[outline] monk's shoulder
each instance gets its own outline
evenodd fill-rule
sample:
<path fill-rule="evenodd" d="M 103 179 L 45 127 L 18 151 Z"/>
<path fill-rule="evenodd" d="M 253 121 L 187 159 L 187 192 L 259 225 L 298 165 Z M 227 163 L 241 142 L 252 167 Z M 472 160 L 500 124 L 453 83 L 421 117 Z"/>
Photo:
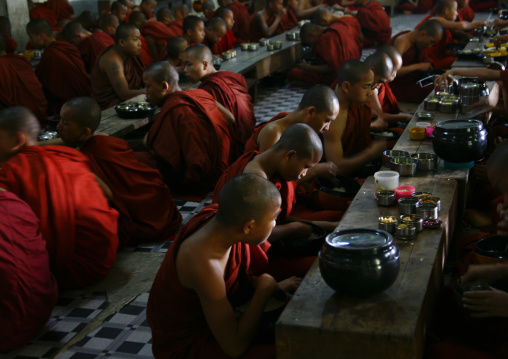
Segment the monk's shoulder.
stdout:
<path fill-rule="evenodd" d="M 99 68 L 104 71 L 107 71 L 108 69 L 115 68 L 119 68 L 123 67 L 123 61 L 119 54 L 115 51 L 114 50 L 113 46 L 109 47 L 111 48 L 106 49 L 99 59 Z"/>

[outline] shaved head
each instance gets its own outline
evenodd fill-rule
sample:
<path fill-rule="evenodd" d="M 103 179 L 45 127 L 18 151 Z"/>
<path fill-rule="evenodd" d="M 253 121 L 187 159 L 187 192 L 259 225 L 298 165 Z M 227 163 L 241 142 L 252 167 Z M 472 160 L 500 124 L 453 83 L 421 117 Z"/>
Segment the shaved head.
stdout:
<path fill-rule="evenodd" d="M 137 31 L 138 30 L 136 26 L 132 24 L 127 24 L 123 23 L 118 26 L 115 35 L 115 44 L 117 44 L 122 40 L 126 41 L 131 35 L 133 31 Z"/>
<path fill-rule="evenodd" d="M 223 19 L 225 18 L 227 13 L 231 12 L 232 14 L 232 10 L 226 7 L 219 7 L 216 11 L 215 13 L 215 17 L 219 17 Z"/>
<path fill-rule="evenodd" d="M 300 31 L 300 37 L 303 45 L 309 45 L 311 42 L 311 38 L 315 35 L 319 33 L 323 30 L 323 27 L 319 25 L 311 23 L 308 23 L 304 24 Z"/>
<path fill-rule="evenodd" d="M 179 4 L 181 5 L 176 5 L 174 8 L 174 13 L 175 19 L 183 20 L 184 19 L 188 16 L 188 6 L 185 4 Z"/>
<path fill-rule="evenodd" d="M 330 16 L 330 12 L 327 8 L 321 7 L 314 12 L 314 13 L 312 17 L 312 22 L 318 25 L 323 26 L 328 26 L 328 19 L 326 19 Z"/>
<path fill-rule="evenodd" d="M 130 24 L 137 26 L 142 26 L 146 21 L 146 16 L 141 12 L 138 11 L 134 11 L 130 14 L 129 19 L 129 24 Z"/>
<path fill-rule="evenodd" d="M 336 106 L 338 107 L 338 99 L 334 91 L 330 87 L 323 85 L 315 85 L 308 89 L 305 93 L 300 102 L 298 106 L 299 109 L 304 109 L 313 106 L 316 108 L 317 113 L 321 113 L 325 111 L 331 113 Z"/>
<path fill-rule="evenodd" d="M 97 22 L 95 15 L 90 11 L 83 11 L 75 20 L 81 23 L 83 27 L 87 30 L 91 31 L 95 26 Z"/>
<path fill-rule="evenodd" d="M 128 9 L 126 5 L 122 4 L 120 1 L 116 1 L 111 4 L 111 12 L 116 12 L 120 11 L 125 8 L 126 9 Z"/>
<path fill-rule="evenodd" d="M 179 77 L 178 73 L 174 67 L 166 61 L 163 61 L 152 64 L 145 69 L 144 73 L 149 75 L 149 77 L 153 79 L 157 84 L 161 84 L 163 82 L 167 82 L 173 87 L 178 87 L 178 83 Z"/>
<path fill-rule="evenodd" d="M 441 15 L 439 14 L 443 14 L 446 9 L 453 9 L 454 3 L 455 5 L 456 0 L 439 0 L 436 5 L 436 14 Z"/>
<path fill-rule="evenodd" d="M 280 207 L 281 201 L 280 193 L 273 183 L 257 175 L 248 173 L 238 175 L 229 180 L 220 191 L 218 199 L 218 209 L 214 219 L 221 225 L 227 227 L 243 226 L 246 222 L 252 220 L 259 222 L 268 211 L 272 210 L 276 206 Z"/>
<path fill-rule="evenodd" d="M 215 31 L 222 31 L 220 30 L 226 31 L 226 24 L 224 20 L 222 18 L 218 17 L 213 17 L 206 25 L 206 27 L 207 29 L 211 29 Z"/>
<path fill-rule="evenodd" d="M 204 10 L 213 11 L 215 8 L 215 4 L 210 0 L 205 0 L 202 4 L 202 11 Z"/>
<path fill-rule="evenodd" d="M 163 22 L 165 19 L 169 19 L 173 20 L 173 15 L 170 9 L 168 8 L 162 8 L 157 11 L 156 16 L 157 21 Z"/>
<path fill-rule="evenodd" d="M 118 17 L 111 13 L 108 13 L 103 15 L 100 19 L 99 23 L 99 27 L 104 31 L 106 30 L 108 26 L 114 27 L 115 29 L 119 26 L 119 22 Z"/>
<path fill-rule="evenodd" d="M 196 16 L 192 15 L 186 17 L 183 22 L 183 33 L 186 34 L 188 30 L 194 31 L 194 30 L 198 24 L 203 22 L 203 20 Z"/>
<path fill-rule="evenodd" d="M 97 101 L 90 97 L 76 97 L 72 99 L 67 101 L 63 106 L 73 110 L 73 117 L 71 120 L 76 122 L 80 127 L 87 127 L 91 129 L 93 134 L 98 127 L 101 121 L 101 110 L 99 105 Z"/>
<path fill-rule="evenodd" d="M 272 149 L 276 152 L 289 151 L 293 150 L 296 152 L 298 159 L 312 159 L 318 157 L 319 159 L 322 157 L 323 151 L 322 143 L 317 133 L 308 125 L 302 123 L 298 123 L 290 126 L 283 132 L 279 140 L 273 145 Z"/>
<path fill-rule="evenodd" d="M 34 33 L 32 34 L 38 35 L 42 33 L 46 34 L 49 37 L 53 37 L 53 33 L 50 25 L 46 19 L 42 18 L 36 18 L 32 20 L 26 25 L 26 28 L 27 32 Z"/>
<path fill-rule="evenodd" d="M 63 28 L 62 33 L 63 36 L 65 40 L 69 42 L 74 43 L 75 38 L 79 36 L 80 34 L 84 34 L 85 30 L 81 24 L 77 21 L 71 21 Z"/>
<path fill-rule="evenodd" d="M 377 51 L 371 55 L 366 58 L 364 62 L 369 66 L 370 66 L 373 71 L 375 76 L 379 77 L 384 78 L 390 77 L 393 71 L 393 63 L 390 57 L 385 53 Z"/>
<path fill-rule="evenodd" d="M 173 37 L 167 40 L 167 42 L 166 49 L 168 57 L 172 60 L 179 60 L 179 58 L 180 54 L 184 52 L 188 45 L 187 41 L 184 38 L 180 37 Z"/>
<path fill-rule="evenodd" d="M 371 69 L 369 65 L 359 60 L 355 59 L 352 59 L 345 62 L 340 68 L 337 73 L 338 85 L 339 87 L 346 81 L 353 85 L 361 81 L 363 75 L 364 75 L 371 71 Z"/>
<path fill-rule="evenodd" d="M 397 69 L 401 67 L 403 63 L 402 57 L 396 47 L 392 45 L 384 44 L 377 48 L 376 52 L 379 52 L 387 54 L 391 59 L 393 63 L 393 68 Z"/>
<path fill-rule="evenodd" d="M 13 136 L 22 131 L 32 141 L 37 141 L 38 135 L 40 130 L 40 126 L 39 122 L 33 113 L 28 108 L 20 106 L 15 106 L 0 111 L 0 130 L 6 131 L 9 135 Z"/>
<path fill-rule="evenodd" d="M 421 25 L 416 31 L 421 32 L 426 32 L 427 35 L 432 37 L 437 36 L 441 37 L 443 33 L 443 27 L 441 23 L 437 20 L 433 19 L 429 20 L 428 20 Z"/>
<path fill-rule="evenodd" d="M 207 61 L 211 64 L 213 60 L 213 56 L 211 51 L 207 46 L 200 44 L 197 45 L 194 45 L 187 48 L 184 52 L 190 55 L 191 55 L 197 60 L 201 62 L 203 61 Z"/>

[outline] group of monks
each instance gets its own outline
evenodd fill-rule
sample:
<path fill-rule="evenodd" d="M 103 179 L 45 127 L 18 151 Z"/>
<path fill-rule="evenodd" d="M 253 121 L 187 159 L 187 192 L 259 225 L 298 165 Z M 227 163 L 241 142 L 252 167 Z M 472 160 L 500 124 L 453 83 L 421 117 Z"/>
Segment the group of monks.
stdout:
<path fill-rule="evenodd" d="M 46 322 L 58 297 L 58 289 L 82 287 L 102 279 L 113 266 L 119 246 L 148 241 L 174 240 L 151 289 L 146 317 L 152 329 L 154 354 L 156 358 L 177 357 L 274 357 L 274 347 L 253 342 L 263 308 L 275 291 L 293 292 L 316 257 L 315 248 L 295 258 L 285 252 L 296 241 L 308 239 L 316 225 L 333 232 L 348 205 L 338 200 L 334 210 L 320 208 L 313 184 L 317 177 L 341 175 L 355 176 L 364 165 L 380 157 L 388 143 L 371 140 L 370 130 L 397 127 L 396 123 L 408 121 L 413 115 L 400 113 L 398 101 L 421 102 L 433 87 L 421 88 L 416 82 L 436 68 L 447 70 L 454 59 L 444 51 L 447 43 L 471 35 L 465 32 L 479 27 L 465 1 L 439 0 L 433 13 L 414 29 L 391 36 L 390 19 L 377 1 L 357 0 L 349 7 L 312 0 L 268 0 L 265 7 L 252 12 L 240 1 L 220 0 L 218 9 L 208 0 L 202 2 L 203 17 L 189 15 L 185 4 L 155 12 L 156 0 L 142 0 L 137 8 L 131 0 L 115 1 L 97 22 L 86 12 L 71 20 L 73 10 L 65 0 L 51 0 L 42 4 L 30 4 L 30 21 L 26 26 L 30 48 L 45 50 L 35 70 L 24 57 L 16 55 L 8 18 L 0 18 L 0 75 L 10 85 L 0 88 L 0 230 L 0 283 L 5 296 L 0 297 L 0 317 L 6 318 L 0 330 L 0 353 L 26 344 Z M 289 72 L 289 80 L 310 86 L 293 112 L 276 114 L 271 120 L 257 126 L 251 98 L 243 75 L 214 69 L 213 56 L 244 42 L 278 34 L 296 27 L 301 19 L 312 18 L 300 29 L 302 43 L 312 47 L 313 61 L 304 61 Z M 134 153 L 125 140 L 98 133 L 102 110 L 141 94 L 161 111 L 144 137 L 146 151 Z M 498 213 L 505 222 L 508 202 L 506 143 L 495 149 L 489 162 L 489 176 L 496 190 L 504 194 L 504 204 Z M 201 200 L 211 190 L 214 202 L 180 228 L 182 218 L 172 198 Z M 38 133 L 49 115 L 58 115 L 59 139 L 37 143 Z M 504 71 L 484 70 L 476 74 L 486 79 L 508 79 Z M 251 302 L 238 321 L 231 303 L 246 303 L 246 292 Z M 179 72 L 199 88 L 181 91 Z M 364 46 L 377 49 L 363 61 L 359 61 Z M 475 266 L 465 279 L 485 274 Z M 440 80 L 450 75 L 473 70 L 449 70 Z M 480 306 L 472 293 L 466 305 Z"/>

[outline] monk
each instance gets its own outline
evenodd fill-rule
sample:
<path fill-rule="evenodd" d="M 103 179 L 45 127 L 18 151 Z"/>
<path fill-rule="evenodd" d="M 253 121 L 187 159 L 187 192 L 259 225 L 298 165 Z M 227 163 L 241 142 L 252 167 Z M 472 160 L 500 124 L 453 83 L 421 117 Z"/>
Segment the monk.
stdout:
<path fill-rule="evenodd" d="M 55 13 L 54 13 L 49 9 L 47 8 L 45 3 L 35 3 L 34 4 L 32 0 L 28 0 L 28 5 L 30 20 L 33 20 L 37 18 L 44 18 L 50 25 L 52 29 L 56 29 L 58 21 Z"/>
<path fill-rule="evenodd" d="M 226 7 L 219 7 L 216 11 L 214 16 L 223 19 L 226 25 L 226 34 L 222 37 L 218 43 L 218 48 L 219 54 L 228 50 L 234 49 L 237 42 L 237 39 L 234 34 L 232 30 L 235 22 L 234 17 L 232 10 L 231 10 Z"/>
<path fill-rule="evenodd" d="M 196 45 L 186 49 L 183 55 L 182 60 L 186 76 L 191 82 L 195 83 L 201 81 L 199 88 L 206 91 L 211 94 L 214 99 L 230 111 L 233 115 L 235 119 L 234 130 L 232 136 L 232 161 L 244 153 L 245 143 L 253 133 L 256 122 L 251 96 L 249 95 L 246 81 L 243 75 L 227 71 L 217 71 L 213 65 L 212 53 L 205 45 Z"/>
<path fill-rule="evenodd" d="M 28 205 L 12 193 L 0 188 L 0 285 L 2 292 L 0 299 L 0 315 L 2 319 L 0 347 L 0 352 L 5 352 L 25 345 L 41 330 L 49 318 L 58 298 L 58 291 L 56 282 L 49 269 L 49 262 L 46 244 L 39 231 L 39 220 Z"/>
<path fill-rule="evenodd" d="M 0 89 L 0 109 L 22 105 L 28 107 L 36 116 L 42 125 L 46 123 L 47 113 L 47 102 L 41 85 L 33 70 L 31 65 L 25 57 L 14 54 L 7 54 L 5 36 L 0 33 L 0 75 L 3 85 Z"/>
<path fill-rule="evenodd" d="M 218 0 L 219 6 L 224 6 L 230 9 L 233 13 L 235 22 L 232 30 L 234 35 L 240 43 L 249 42 L 249 29 L 250 15 L 248 10 L 246 6 L 241 2 L 237 0 Z"/>
<path fill-rule="evenodd" d="M 57 21 L 65 20 L 67 19 L 71 19 L 72 15 L 74 14 L 74 10 L 72 6 L 69 4 L 68 0 L 47 0 L 46 4 L 45 2 L 46 7 L 50 10 L 56 15 Z"/>
<path fill-rule="evenodd" d="M 252 16 L 249 23 L 249 39 L 253 42 L 258 42 L 261 38 L 270 37 L 284 32 L 281 23 L 282 18 L 286 15 L 287 11 L 283 5 L 283 0 L 267 0 L 266 7 Z"/>
<path fill-rule="evenodd" d="M 457 16 L 455 21 L 466 21 L 471 22 L 475 19 L 475 14 L 473 10 L 468 4 L 469 4 L 469 0 L 456 0 L 457 2 Z M 435 16 L 436 14 L 436 7 L 434 7 L 431 12 L 431 14 Z M 500 19 L 495 19 L 494 21 L 494 25 L 496 25 L 496 22 L 499 23 L 499 20 L 504 21 Z"/>
<path fill-rule="evenodd" d="M 102 51 L 111 46 L 114 45 L 116 30 L 119 25 L 119 19 L 114 15 L 109 13 L 102 16 L 99 21 L 99 25 L 100 31 L 95 32 L 89 37 L 83 40 L 79 48 L 82 57 L 88 73 L 94 68 L 97 59 Z"/>
<path fill-rule="evenodd" d="M 139 30 L 134 25 L 128 24 L 121 24 L 117 29 L 116 33 L 115 44 L 103 51 L 97 60 L 96 64 L 91 74 L 92 82 L 92 97 L 98 101 L 102 109 L 106 109 L 140 94 L 144 94 L 145 90 L 140 88 L 142 82 L 143 66 L 139 57 L 141 46 Z"/>
<path fill-rule="evenodd" d="M 15 52 L 18 46 L 16 42 L 11 36 L 11 26 L 9 18 L 5 16 L 0 16 L 0 35 L 4 35 L 6 44 L 5 51 L 7 54 L 11 54 Z"/>
<path fill-rule="evenodd" d="M 215 14 L 215 5 L 213 1 L 209 0 L 205 0 L 201 5 L 201 12 L 203 13 L 204 19 L 202 19 L 206 22 L 210 21 L 214 16 Z"/>
<path fill-rule="evenodd" d="M 146 140 L 147 148 L 153 155 L 156 162 L 156 167 L 160 169 L 165 181 L 171 188 L 192 187 L 195 191 L 201 189 L 210 189 L 214 187 L 216 182 L 229 163 L 231 140 L 230 134 L 235 120 L 229 117 L 227 121 L 223 115 L 225 109 L 207 92 L 201 89 L 195 90 L 179 91 L 178 80 L 178 73 L 168 62 L 160 62 L 152 65 L 145 70 L 143 77 L 147 90 L 147 99 L 151 104 L 162 106 L 161 111 L 147 135 Z"/>
<path fill-rule="evenodd" d="M 87 158 L 76 150 L 60 146 L 35 146 L 40 127 L 35 117 L 28 109 L 21 107 L 13 107 L 0 112 L 0 132 L 2 136 L 2 147 L 0 177 L 0 187 L 15 194 L 28 204 L 40 220 L 40 231 L 45 241 L 49 256 L 51 270 L 58 282 L 60 289 L 82 287 L 98 280 L 105 276 L 114 263 L 118 246 L 117 225 L 118 213 L 109 207 L 104 193 L 111 194 L 106 186 L 91 172 Z"/>
<path fill-rule="evenodd" d="M 95 14 L 90 11 L 86 10 L 80 13 L 75 19 L 75 21 L 78 21 L 83 27 L 86 30 L 93 33 L 97 31 L 97 20 Z"/>
<path fill-rule="evenodd" d="M 205 36 L 205 28 L 203 20 L 196 16 L 191 15 L 186 17 L 183 22 L 183 37 L 187 42 L 190 46 L 203 43 Z"/>
<path fill-rule="evenodd" d="M 416 82 L 423 78 L 429 76 L 433 69 L 432 62 L 426 54 L 425 50 L 439 41 L 443 35 L 443 28 L 440 22 L 436 20 L 428 20 L 417 29 L 412 31 L 404 31 L 396 35 L 390 39 L 390 44 L 396 47 L 403 59 L 403 63 L 395 78 L 390 85 L 393 92 L 399 102 L 404 102 L 421 103 L 424 99 L 432 90 L 432 86 L 422 87 Z"/>
<path fill-rule="evenodd" d="M 386 143 L 382 141 L 371 142 L 370 134 L 371 114 L 370 107 L 365 104 L 371 95 L 374 82 L 374 74 L 369 65 L 357 60 L 348 60 L 342 65 L 337 74 L 338 82 L 335 92 L 339 100 L 340 108 L 338 116 L 332 123 L 329 130 L 322 134 L 326 159 L 335 163 L 339 174 L 352 174 L 363 165 L 379 157 L 386 148 Z"/>
<path fill-rule="evenodd" d="M 83 26 L 77 21 L 71 21 L 64 27 L 61 33 L 62 37 L 62 40 L 75 45 L 79 49 L 83 41 L 92 35 L 89 31 L 85 30 Z"/>
<path fill-rule="evenodd" d="M 203 44 L 209 48 L 213 54 L 221 54 L 219 43 L 224 36 L 226 35 L 227 29 L 225 21 L 219 17 L 214 17 L 206 24 L 205 29 L 205 38 Z"/>
<path fill-rule="evenodd" d="M 342 18 L 342 15 L 337 14 L 332 12 L 327 8 L 323 7 L 318 7 L 313 14 L 312 18 L 312 22 L 318 25 L 325 27 L 327 27 L 334 23 L 338 21 Z"/>
<path fill-rule="evenodd" d="M 170 27 L 171 28 L 173 32 L 177 34 L 177 36 L 182 36 L 183 34 L 183 23 L 184 19 L 188 16 L 188 9 L 187 5 L 183 4 L 179 4 L 181 5 L 176 5 L 174 9 L 174 20 Z"/>
<path fill-rule="evenodd" d="M 154 18 L 155 18 L 154 10 L 157 4 L 157 0 L 142 0 L 138 7 L 136 7 L 132 10 L 137 11 L 139 11 L 143 13 L 148 21 L 149 21 Z"/>
<path fill-rule="evenodd" d="M 33 48 L 45 50 L 35 72 L 44 90 L 45 96 L 48 101 L 48 114 L 53 115 L 58 114 L 60 109 L 64 102 L 73 97 L 80 96 L 89 95 L 91 91 L 90 81 L 87 75 L 84 63 L 76 46 L 64 41 L 59 41 L 55 39 L 49 23 L 44 18 L 37 18 L 29 22 L 26 27 L 30 42 Z"/>
<path fill-rule="evenodd" d="M 390 24 L 390 19 L 387 14 L 382 5 L 375 0 L 355 0 L 355 6 L 359 7 L 356 17 L 360 23 L 364 37 L 364 47 L 367 48 L 372 47 L 376 48 L 383 44 L 387 44 L 391 37 L 392 31 Z"/>
<path fill-rule="evenodd" d="M 129 14 L 129 10 L 126 5 L 122 4 L 120 1 L 116 1 L 112 3 L 111 8 L 111 14 L 115 15 L 118 19 L 120 24 L 121 23 L 125 23 L 127 20 L 127 15 Z"/>
<path fill-rule="evenodd" d="M 142 62 L 145 67 L 151 65 L 154 61 L 149 47 L 146 40 L 143 35 L 140 35 L 141 47 L 140 55 L 139 56 Z M 145 15 L 141 12 L 137 11 L 133 11 L 129 17 L 129 24 L 133 24 L 140 32 L 146 22 Z"/>
<path fill-rule="evenodd" d="M 145 22 L 141 29 L 141 33 L 145 38 L 153 59 L 153 61 L 158 61 L 162 50 L 165 48 L 168 39 L 178 36 L 177 33 L 170 29 L 169 25 L 172 23 L 173 19 L 171 12 L 168 8 L 162 8 L 157 11 L 156 21 L 151 21 Z"/>
<path fill-rule="evenodd" d="M 450 68 L 456 58 L 446 50 L 445 46 L 453 41 L 453 37 L 450 30 L 473 30 L 483 25 L 484 21 L 469 22 L 465 21 L 457 22 L 455 21 L 457 14 L 457 2 L 454 0 L 439 0 L 436 6 L 436 16 L 429 15 L 422 20 L 416 28 L 422 25 L 426 21 L 430 19 L 434 19 L 440 22 L 444 29 L 442 39 L 430 47 L 426 49 L 426 55 L 432 60 L 434 68 L 446 70 Z"/>
<path fill-rule="evenodd" d="M 304 61 L 295 68 L 290 71 L 289 76 L 290 81 L 297 83 L 304 83 L 309 86 L 316 84 L 320 84 L 331 85 L 336 78 L 336 74 L 341 65 L 346 61 L 350 59 L 360 59 L 361 55 L 361 46 L 350 30 L 347 23 L 339 21 L 326 28 L 312 23 L 306 23 L 301 29 L 300 33 L 302 44 L 313 47 L 312 53 L 316 59 L 316 64 L 312 65 Z"/>
<path fill-rule="evenodd" d="M 173 37 L 167 41 L 166 50 L 166 58 L 162 59 L 167 61 L 175 67 L 182 67 L 182 59 L 183 53 L 188 46 L 187 42 L 184 38 L 180 37 Z"/>
<path fill-rule="evenodd" d="M 152 350 L 155 358 L 183 357 L 188 358 L 275 358 L 274 346 L 252 343 L 264 307 L 277 289 L 293 293 L 301 280 L 295 277 L 277 283 L 274 278 L 262 271 L 269 262 L 264 249 L 270 246 L 265 242 L 274 226 L 281 204 L 281 199 L 276 187 L 264 178 L 249 173 L 232 178 L 222 189 L 218 202 L 205 208 L 188 222 L 181 230 L 178 237 L 171 246 L 158 272 L 150 293 L 147 308 L 147 320 L 152 330 L 153 340 Z M 241 318 L 236 319 L 231 301 L 239 288 L 253 286 L 253 296 Z"/>
<path fill-rule="evenodd" d="M 298 8 L 298 4 L 299 4 L 298 0 L 284 0 L 283 5 L 286 11 L 285 15 L 281 18 L 280 25 L 282 28 L 283 32 L 290 30 L 298 26 L 298 19 L 296 15 Z"/>
<path fill-rule="evenodd" d="M 313 14 L 319 9 L 323 7 L 327 7 L 329 5 L 325 4 L 322 0 L 301 0 L 303 1 L 299 1 L 298 6 L 296 12 L 297 17 L 300 19 L 304 19 L 312 17 Z"/>
<path fill-rule="evenodd" d="M 87 156 L 90 161 L 92 170 L 111 190 L 113 194 L 112 207 L 119 212 L 118 232 L 121 243 L 125 245 L 146 241 L 165 240 L 172 237 L 182 220 L 181 215 L 173 201 L 169 188 L 163 183 L 161 173 L 138 161 L 126 141 L 119 138 L 93 134 L 100 124 L 101 116 L 100 107 L 94 99 L 87 97 L 78 97 L 66 102 L 62 108 L 58 132 L 64 144 L 71 147 L 80 149 L 83 154 Z"/>

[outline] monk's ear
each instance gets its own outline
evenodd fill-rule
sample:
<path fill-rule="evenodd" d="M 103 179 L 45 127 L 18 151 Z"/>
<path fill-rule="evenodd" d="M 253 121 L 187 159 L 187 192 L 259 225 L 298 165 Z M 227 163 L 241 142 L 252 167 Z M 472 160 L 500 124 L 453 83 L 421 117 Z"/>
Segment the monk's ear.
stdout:
<path fill-rule="evenodd" d="M 295 158 L 297 154 L 295 150 L 289 150 L 286 154 L 286 160 L 288 161 L 292 159 L 294 156 Z"/>
<path fill-rule="evenodd" d="M 343 92 L 348 93 L 351 87 L 351 83 L 347 81 L 344 81 L 341 86 Z"/>
<path fill-rule="evenodd" d="M 205 60 L 205 61 L 202 62 L 203 66 L 203 70 L 207 70 L 210 64 L 209 62 Z"/>
<path fill-rule="evenodd" d="M 308 118 L 309 118 L 313 117 L 316 113 L 316 107 L 314 106 L 310 106 L 306 108 L 307 119 Z"/>
<path fill-rule="evenodd" d="M 11 144 L 11 147 L 10 151 L 14 154 L 18 152 L 22 149 L 28 145 L 28 139 L 27 134 L 21 131 L 18 131 L 15 135 L 14 140 Z"/>
<path fill-rule="evenodd" d="M 161 84 L 162 90 L 164 94 L 168 92 L 171 88 L 170 84 L 166 81 L 163 81 Z"/>
<path fill-rule="evenodd" d="M 255 220 L 253 219 L 250 220 L 244 223 L 242 230 L 243 234 L 245 235 L 249 235 L 253 230 L 255 226 Z"/>

